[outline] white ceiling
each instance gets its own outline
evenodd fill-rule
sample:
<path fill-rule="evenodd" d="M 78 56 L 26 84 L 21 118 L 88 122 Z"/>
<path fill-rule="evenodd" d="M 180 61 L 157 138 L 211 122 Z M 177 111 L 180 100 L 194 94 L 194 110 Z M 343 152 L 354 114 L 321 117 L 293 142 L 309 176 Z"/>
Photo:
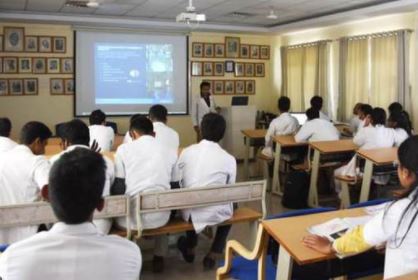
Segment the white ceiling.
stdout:
<path fill-rule="evenodd" d="M 403 2 L 399 0 L 194 0 L 194 5 L 198 11 L 206 14 L 209 23 L 216 24 L 232 24 L 241 26 L 270 27 L 284 25 L 291 23 L 305 21 L 311 19 L 373 6 L 377 7 L 392 2 Z M 177 14 L 185 10 L 188 0 L 95 0 L 102 3 L 98 8 L 81 8 L 69 7 L 65 5 L 65 0 L 0 0 L 0 12 L 19 12 L 42 13 L 65 15 L 84 15 L 109 16 L 127 19 L 174 21 Z M 278 16 L 278 20 L 272 20 L 265 18 L 272 8 Z M 235 13 L 245 14 L 240 16 L 232 15 Z"/>

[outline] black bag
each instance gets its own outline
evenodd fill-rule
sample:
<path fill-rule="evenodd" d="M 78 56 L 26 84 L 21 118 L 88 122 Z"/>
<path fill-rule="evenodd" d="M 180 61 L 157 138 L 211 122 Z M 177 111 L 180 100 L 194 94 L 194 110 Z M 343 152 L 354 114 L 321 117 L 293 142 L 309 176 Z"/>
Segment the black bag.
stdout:
<path fill-rule="evenodd" d="M 294 209 L 304 209 L 308 207 L 307 200 L 308 200 L 308 196 L 310 180 L 308 173 L 304 171 L 291 171 L 287 177 L 284 188 L 284 192 L 282 200 L 282 205 L 287 208 Z"/>

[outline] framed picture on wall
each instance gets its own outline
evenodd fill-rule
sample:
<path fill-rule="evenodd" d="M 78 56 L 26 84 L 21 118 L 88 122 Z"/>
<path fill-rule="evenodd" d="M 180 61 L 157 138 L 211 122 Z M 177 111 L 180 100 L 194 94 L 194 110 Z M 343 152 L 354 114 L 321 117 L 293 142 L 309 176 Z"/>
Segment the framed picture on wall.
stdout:
<path fill-rule="evenodd" d="M 32 73 L 32 59 L 28 57 L 19 57 L 19 73 Z"/>
<path fill-rule="evenodd" d="M 3 35 L 0 35 L 0 52 L 3 51 Z"/>
<path fill-rule="evenodd" d="M 46 72 L 46 59 L 44 58 L 39 57 L 37 58 L 33 58 L 32 61 L 32 65 L 33 73 L 36 74 L 45 74 Z"/>
<path fill-rule="evenodd" d="M 258 45 L 250 45 L 250 58 L 253 59 L 259 59 L 260 57 L 260 49 Z"/>
<path fill-rule="evenodd" d="M 215 44 L 214 45 L 214 53 L 216 58 L 224 58 L 225 56 L 225 44 L 219 43 Z"/>
<path fill-rule="evenodd" d="M 23 95 L 23 80 L 21 79 L 9 79 L 9 91 L 10 95 L 14 95 L 19 96 Z"/>
<path fill-rule="evenodd" d="M 224 93 L 227 94 L 231 95 L 235 93 L 235 85 L 234 81 L 230 80 L 227 80 L 226 82 L 225 80 Z"/>
<path fill-rule="evenodd" d="M 203 62 L 203 76 L 212 76 L 213 74 L 213 63 L 211 62 Z"/>
<path fill-rule="evenodd" d="M 270 47 L 268 46 L 262 45 L 264 46 L 260 46 L 260 58 L 263 59 L 270 59 Z"/>
<path fill-rule="evenodd" d="M 36 36 L 25 36 L 25 52 L 38 52 L 38 37 Z"/>
<path fill-rule="evenodd" d="M 60 59 L 58 58 L 47 58 L 47 73 L 51 74 L 55 74 L 60 73 Z"/>
<path fill-rule="evenodd" d="M 252 63 L 245 63 L 245 77 L 253 77 L 254 75 L 254 64 Z"/>
<path fill-rule="evenodd" d="M 237 58 L 239 57 L 240 47 L 240 38 L 238 37 L 225 37 L 225 47 L 226 49 L 225 53 L 226 57 L 231 58 Z"/>
<path fill-rule="evenodd" d="M 192 42 L 192 57 L 201 57 L 199 58 L 203 57 L 203 43 L 194 42 L 193 44 Z"/>
<path fill-rule="evenodd" d="M 239 95 L 245 94 L 245 81 L 241 80 L 237 80 L 236 82 L 235 80 L 235 93 Z"/>
<path fill-rule="evenodd" d="M 192 61 L 191 64 L 191 75 L 194 76 L 201 76 L 203 75 L 202 66 L 202 62 L 194 61 Z"/>
<path fill-rule="evenodd" d="M 24 79 L 24 95 L 37 95 L 38 93 L 38 79 L 36 78 L 27 78 L 29 79 Z"/>
<path fill-rule="evenodd" d="M 50 81 L 50 91 L 51 95 L 63 95 L 64 93 L 64 80 L 61 78 L 51 78 Z"/>
<path fill-rule="evenodd" d="M 66 51 L 66 37 L 53 37 L 52 42 L 53 42 L 52 47 L 53 45 L 53 52 L 56 53 L 65 53 Z"/>
<path fill-rule="evenodd" d="M 225 72 L 229 73 L 233 73 L 235 69 L 235 65 L 234 61 L 225 61 Z"/>
<path fill-rule="evenodd" d="M 247 58 L 247 60 L 250 56 L 249 44 L 248 46 L 248 44 L 241 44 L 240 47 L 240 58 Z"/>
<path fill-rule="evenodd" d="M 17 73 L 18 71 L 18 61 L 17 57 L 4 57 L 3 60 L 3 73 Z"/>
<path fill-rule="evenodd" d="M 265 75 L 265 64 L 263 63 L 256 63 L 255 66 L 255 76 L 258 77 L 264 77 Z"/>
<path fill-rule="evenodd" d="M 4 51 L 7 52 L 20 52 L 24 51 L 24 28 L 22 27 L 5 27 L 3 28 L 4 40 Z"/>
<path fill-rule="evenodd" d="M 70 95 L 74 94 L 75 90 L 74 85 L 74 79 L 64 79 L 64 93 L 68 95 Z"/>
<path fill-rule="evenodd" d="M 213 93 L 216 95 L 220 95 L 224 93 L 224 81 L 222 80 L 215 80 L 213 83 L 213 88 L 214 86 Z"/>
<path fill-rule="evenodd" d="M 204 43 L 204 57 L 206 58 L 210 58 L 214 57 L 214 55 L 213 44 L 209 43 Z"/>
<path fill-rule="evenodd" d="M 0 73 L 3 73 L 3 59 L 4 58 L 0 57 Z"/>
<path fill-rule="evenodd" d="M 38 42 L 39 52 L 48 53 L 52 52 L 52 40 L 50 36 L 39 36 L 38 38 Z"/>
<path fill-rule="evenodd" d="M 214 76 L 224 76 L 224 63 L 222 62 L 214 62 Z"/>
<path fill-rule="evenodd" d="M 240 62 L 236 62 L 238 63 L 235 63 L 235 77 L 241 77 L 245 76 L 245 63 Z"/>
<path fill-rule="evenodd" d="M 0 79 L 0 96 L 4 96 L 8 95 L 8 80 L 6 79 Z"/>
<path fill-rule="evenodd" d="M 72 74 L 74 72 L 73 65 L 73 58 L 62 58 L 61 61 L 61 72 L 65 74 Z"/>
<path fill-rule="evenodd" d="M 255 80 L 246 80 L 245 83 L 245 94 L 251 95 L 255 94 Z"/>

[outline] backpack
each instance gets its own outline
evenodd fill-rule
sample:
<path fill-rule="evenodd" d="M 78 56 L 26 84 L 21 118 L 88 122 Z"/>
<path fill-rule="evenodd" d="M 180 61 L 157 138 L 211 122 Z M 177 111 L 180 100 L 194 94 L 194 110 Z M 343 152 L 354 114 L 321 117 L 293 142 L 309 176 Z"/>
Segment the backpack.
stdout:
<path fill-rule="evenodd" d="M 304 171 L 291 171 L 287 177 L 284 188 L 284 192 L 282 200 L 282 205 L 287 208 L 294 209 L 303 209 L 308 207 L 308 202 L 307 204 L 309 190 L 310 180 L 308 173 Z"/>

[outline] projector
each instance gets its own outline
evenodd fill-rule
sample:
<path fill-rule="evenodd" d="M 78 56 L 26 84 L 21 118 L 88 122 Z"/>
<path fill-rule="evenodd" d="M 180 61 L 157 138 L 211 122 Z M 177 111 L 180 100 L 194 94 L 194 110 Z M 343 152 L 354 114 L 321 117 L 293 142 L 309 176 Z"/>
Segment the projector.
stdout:
<path fill-rule="evenodd" d="M 200 23 L 198 22 L 204 22 L 206 21 L 206 17 L 205 14 L 200 14 L 193 12 L 184 12 L 177 15 L 176 20 L 176 22 L 181 22 L 185 23 L 194 22 Z"/>

